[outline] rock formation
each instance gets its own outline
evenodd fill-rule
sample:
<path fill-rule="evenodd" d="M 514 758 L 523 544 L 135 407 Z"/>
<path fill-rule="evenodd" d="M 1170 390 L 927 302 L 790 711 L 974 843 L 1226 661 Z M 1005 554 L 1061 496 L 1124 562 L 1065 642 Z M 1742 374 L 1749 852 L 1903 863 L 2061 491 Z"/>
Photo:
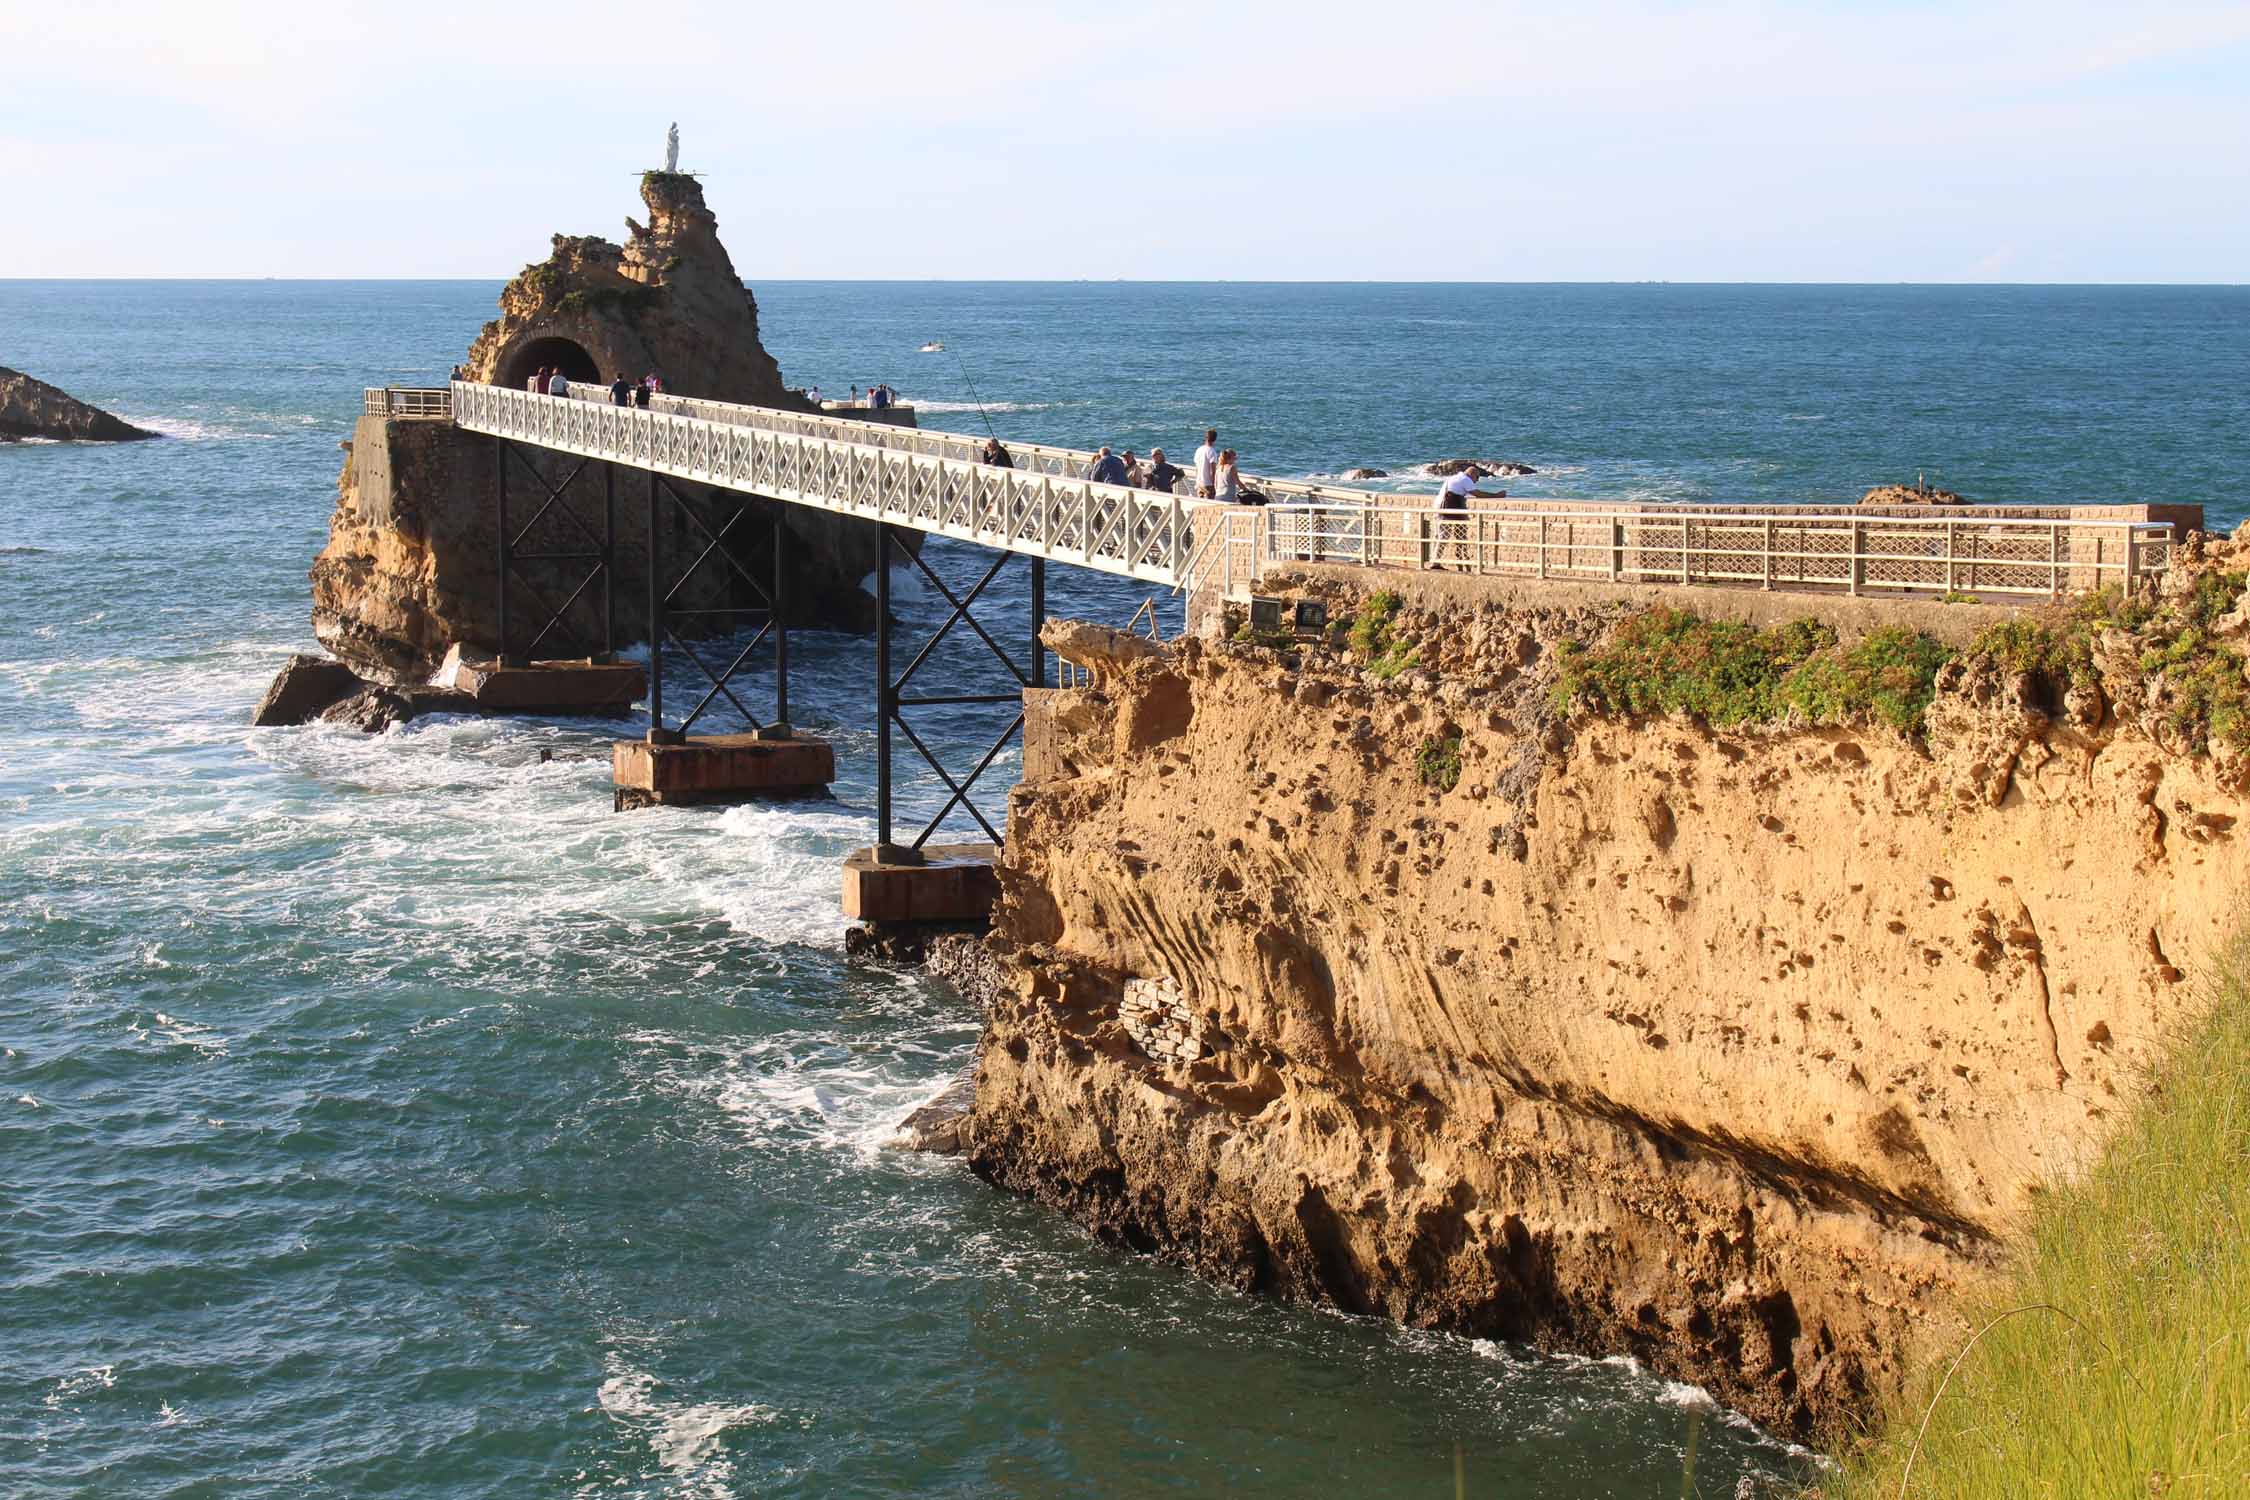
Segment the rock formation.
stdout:
<path fill-rule="evenodd" d="M 155 438 L 160 434 L 136 427 L 72 397 L 52 385 L 11 369 L 0 368 L 0 443 L 39 438 L 60 441 L 130 441 Z"/>
<path fill-rule="evenodd" d="M 1898 1386 L 1920 1334 L 1957 1337 L 1956 1294 L 1988 1277 L 2041 1178 L 2077 1169 L 2113 1130 L 2238 909 L 2250 773 L 2164 745 L 2165 713 L 2081 694 L 2053 703 L 1987 661 L 1946 668 L 1924 743 L 1878 729 L 1713 732 L 1694 722 L 1559 719 L 1544 666 L 1558 641 L 1598 636 L 1613 605 L 1505 606 L 1404 577 L 1397 631 L 1418 644 L 1422 669 L 1382 681 L 1336 650 L 1180 643 L 1125 653 L 1100 632 L 1053 632 L 1095 675 L 1034 705 L 992 939 L 1009 979 L 980 1047 L 975 1115 L 962 1132 L 974 1171 L 1067 1211 L 1112 1242 L 1156 1251 L 1226 1283 L 1451 1330 L 1641 1359 L 1792 1435 L 1848 1422 Z"/>
<path fill-rule="evenodd" d="M 1965 505 L 1970 503 L 1959 493 L 1929 485 L 1925 480 L 1918 480 L 1914 485 L 1888 484 L 1873 487 L 1865 492 L 1858 503 L 1863 506 L 1935 505 Z"/>
<path fill-rule="evenodd" d="M 737 276 L 696 180 L 683 174 L 649 173 L 641 184 L 648 225 L 632 221 L 624 247 L 597 238 L 556 236 L 549 259 L 526 268 L 501 293 L 499 317 L 486 324 L 467 355 L 467 378 L 517 387 L 542 365 L 587 382 L 657 372 L 673 394 L 805 409 L 760 343 L 756 304 Z M 328 544 L 312 567 L 313 621 L 320 642 L 363 676 L 389 684 L 421 683 L 453 644 L 496 649 L 496 444 L 437 421 L 367 416 L 357 426 L 342 473 Z M 770 577 L 771 516 L 778 511 L 790 531 L 791 615 L 797 623 L 863 628 L 873 620 L 873 601 L 858 585 L 876 564 L 876 532 L 867 523 L 777 502 L 752 501 L 756 522 L 738 527 L 727 545 L 753 577 Z M 621 485 L 616 509 L 618 560 L 612 587 L 621 641 L 645 637 L 647 510 L 637 491 Z M 517 526 L 526 523 L 544 497 L 531 471 L 556 484 L 572 469 L 569 460 L 519 450 L 508 477 Z M 545 648 L 557 656 L 599 649 L 598 595 L 591 590 L 572 608 L 570 640 Z M 577 515 L 598 524 L 604 502 L 599 465 L 588 467 L 566 491 Z M 579 551 L 586 537 L 555 511 L 525 547 Z M 663 545 L 675 568 L 703 544 L 688 524 L 667 510 Z M 735 602 L 715 562 L 688 603 Z M 558 576 L 544 590 L 559 603 L 571 586 Z"/>
<path fill-rule="evenodd" d="M 1453 458 L 1429 463 L 1423 466 L 1422 473 L 1434 477 L 1449 477 L 1462 472 L 1473 465 L 1479 468 L 1488 476 L 1515 477 L 1533 474 L 1538 471 L 1532 466 L 1518 462 L 1487 459 Z"/>

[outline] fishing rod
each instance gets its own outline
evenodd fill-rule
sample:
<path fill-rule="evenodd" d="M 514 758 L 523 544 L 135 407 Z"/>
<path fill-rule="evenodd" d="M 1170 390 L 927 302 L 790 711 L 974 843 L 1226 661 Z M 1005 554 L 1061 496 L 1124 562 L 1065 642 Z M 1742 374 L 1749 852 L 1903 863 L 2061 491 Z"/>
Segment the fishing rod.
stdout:
<path fill-rule="evenodd" d="M 965 360 L 957 350 L 951 349 L 949 345 L 949 352 L 954 352 L 963 380 L 992 439 L 998 443 L 997 433 L 989 419 L 989 415 L 969 375 Z"/>

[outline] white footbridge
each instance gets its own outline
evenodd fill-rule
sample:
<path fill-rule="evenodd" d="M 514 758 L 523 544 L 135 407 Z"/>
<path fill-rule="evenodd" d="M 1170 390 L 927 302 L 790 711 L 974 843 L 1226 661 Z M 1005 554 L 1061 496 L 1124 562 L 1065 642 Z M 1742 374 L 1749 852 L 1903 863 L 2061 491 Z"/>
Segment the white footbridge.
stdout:
<path fill-rule="evenodd" d="M 1240 598 L 1273 566 L 1306 562 L 1443 569 L 1529 579 L 1705 585 L 1894 596 L 1962 594 L 1998 599 L 2052 598 L 2109 584 L 2133 585 L 2166 565 L 2177 525 L 2140 506 L 1968 507 L 1913 514 L 1839 506 L 1618 505 L 1571 501 L 1482 501 L 1466 512 L 1434 512 L 1430 498 L 1246 475 L 1244 483 L 1269 503 L 1244 507 L 1168 492 L 1090 481 L 1091 452 L 1003 439 L 1012 468 L 983 462 L 984 438 L 814 413 L 656 394 L 647 409 L 612 405 L 607 387 L 580 387 L 568 399 L 464 381 L 444 390 L 369 389 L 366 410 L 388 416 L 446 418 L 468 431 L 1178 589 L 1211 587 Z"/>

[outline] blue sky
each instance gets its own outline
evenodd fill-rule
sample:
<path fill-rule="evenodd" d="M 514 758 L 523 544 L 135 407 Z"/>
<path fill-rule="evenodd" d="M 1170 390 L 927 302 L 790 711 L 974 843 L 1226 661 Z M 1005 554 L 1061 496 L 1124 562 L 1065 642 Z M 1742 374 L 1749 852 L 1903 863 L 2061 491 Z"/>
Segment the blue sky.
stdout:
<path fill-rule="evenodd" d="M 733 4 L 258 4 L 0 0 L 0 276 L 503 276 L 544 255 L 550 232 L 616 234 L 673 118 L 746 277 L 2243 282 L 2250 279 L 2250 4 L 1393 4 Z"/>

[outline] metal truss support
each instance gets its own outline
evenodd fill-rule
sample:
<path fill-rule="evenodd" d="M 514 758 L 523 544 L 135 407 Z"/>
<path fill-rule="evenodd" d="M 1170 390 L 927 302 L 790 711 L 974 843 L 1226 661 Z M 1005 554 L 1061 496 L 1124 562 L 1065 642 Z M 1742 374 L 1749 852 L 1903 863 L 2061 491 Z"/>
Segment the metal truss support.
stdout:
<path fill-rule="evenodd" d="M 769 738 L 789 737 L 787 586 L 790 534 L 778 505 L 772 507 L 771 582 L 761 582 L 727 544 L 752 513 L 748 498 L 718 491 L 706 504 L 695 501 L 655 470 L 647 470 L 649 673 L 647 742 L 679 745 L 721 698 L 759 735 Z M 694 665 L 708 685 L 694 706 L 674 724 L 667 721 L 663 700 L 663 672 L 668 647 Z M 770 638 L 774 646 L 774 718 L 763 722 L 738 697 L 734 688 L 748 675 L 753 656 Z M 750 626 L 757 625 L 750 639 L 716 668 L 691 641 Z M 673 572 L 664 551 L 665 521 L 674 515 L 682 521 L 681 534 L 693 556 Z M 715 605 L 695 603 L 696 598 L 747 597 L 751 603 Z M 722 632 L 692 629 L 704 621 L 720 622 Z M 723 565 L 714 579 L 703 572 L 714 560 Z"/>
<path fill-rule="evenodd" d="M 1045 614 L 1045 559 L 1028 556 L 1030 617 L 1025 665 L 1001 645 L 972 609 L 1015 554 L 998 551 L 975 585 L 960 595 L 932 570 L 898 528 L 883 524 L 875 577 L 878 620 L 876 650 L 877 702 L 877 857 L 887 862 L 911 863 L 956 807 L 964 809 L 995 846 L 1003 837 L 975 802 L 972 792 L 1011 740 L 1018 739 L 1023 723 L 1022 689 L 1046 687 L 1046 654 L 1038 633 Z M 951 771 L 908 721 L 907 709 L 965 705 L 1010 705 L 1015 711 L 1007 726 L 964 776 Z M 1013 692 L 909 695 L 908 685 L 955 626 L 966 625 L 1019 685 Z M 894 621 L 890 606 L 890 572 L 894 563 L 914 566 L 951 606 L 950 613 L 894 677 Z M 951 795 L 906 846 L 896 842 L 893 791 L 894 729 L 947 788 Z"/>
<path fill-rule="evenodd" d="M 599 530 L 566 497 L 571 486 L 595 459 L 580 458 L 557 484 L 550 482 L 518 445 L 500 437 L 497 443 L 497 630 L 496 653 L 502 666 L 522 667 L 553 640 L 563 653 L 606 663 L 615 661 L 616 637 L 614 602 L 615 541 L 614 466 L 602 462 L 604 485 Z M 542 498 L 528 520 L 517 526 L 510 511 L 509 481 L 511 461 L 529 475 Z M 569 619 L 573 607 L 597 585 L 601 625 L 599 643 L 586 639 Z M 526 550 L 527 541 L 551 513 L 569 521 L 563 550 Z M 519 591 L 534 606 L 538 626 L 519 647 L 514 595 Z M 532 575 L 537 572 L 550 589 L 568 587 L 559 605 L 552 605 Z"/>

